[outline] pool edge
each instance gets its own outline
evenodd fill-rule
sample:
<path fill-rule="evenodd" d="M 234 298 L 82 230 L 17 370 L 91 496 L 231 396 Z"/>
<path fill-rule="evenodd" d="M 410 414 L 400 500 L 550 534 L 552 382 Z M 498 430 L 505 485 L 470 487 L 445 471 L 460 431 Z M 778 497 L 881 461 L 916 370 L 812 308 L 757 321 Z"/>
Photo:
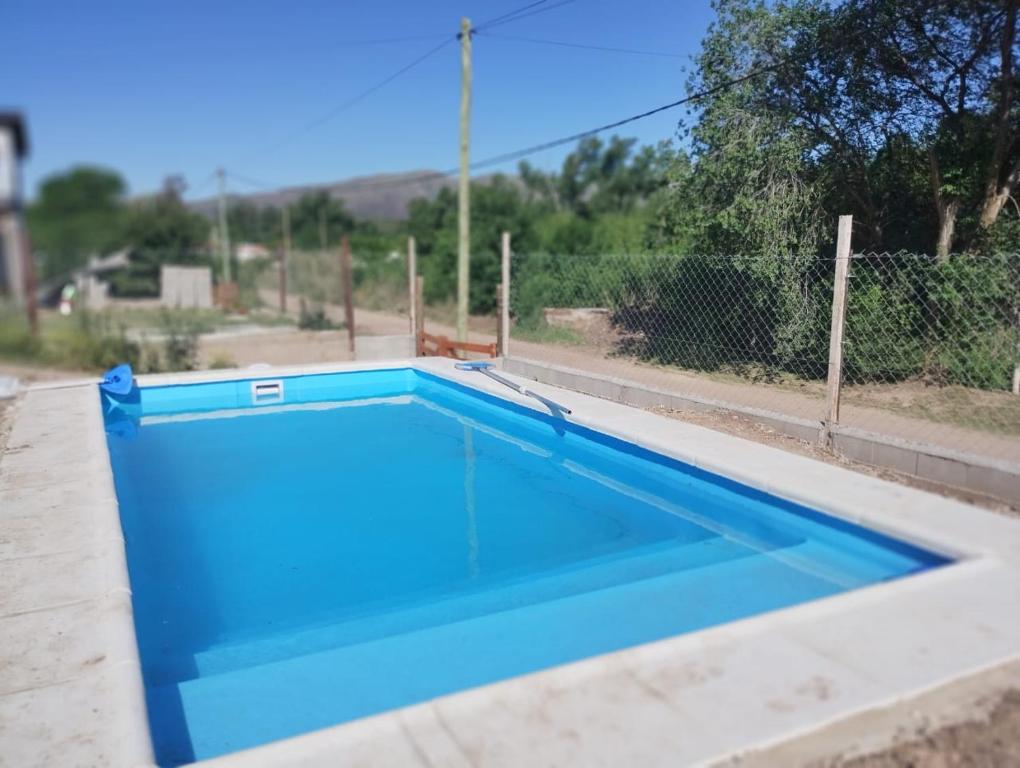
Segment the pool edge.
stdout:
<path fill-rule="evenodd" d="M 909 597 L 945 580 L 950 585 L 969 579 L 1016 577 L 1015 565 L 1020 548 L 1020 524 L 968 506 L 835 467 L 798 474 L 794 484 L 775 473 L 776 462 L 803 470 L 818 462 L 663 417 L 549 386 L 539 389 L 574 406 L 574 421 L 748 485 L 961 560 L 941 570 L 949 573 L 934 583 L 928 573 L 900 581 L 911 583 L 894 591 L 901 583 L 880 585 L 638 647 L 458 693 L 428 702 L 199 763 L 218 766 L 268 764 L 289 749 L 288 760 L 303 754 L 323 760 L 340 748 L 354 756 L 364 747 L 367 762 L 382 760 L 377 739 L 396 736 L 416 761 L 422 748 L 435 763 L 452 764 L 464 749 L 451 734 L 465 738 L 465 711 L 471 721 L 484 712 L 492 719 L 491 701 L 507 695 L 515 702 L 533 700 L 538 691 L 575 682 L 586 684 L 603 676 L 611 684 L 621 668 L 631 670 L 618 680 L 626 681 L 640 661 L 674 656 L 683 649 L 701 654 L 718 644 L 738 642 L 750 635 L 782 632 L 812 617 L 883 603 L 904 591 Z M 413 367 L 540 411 L 539 406 L 475 374 L 455 371 L 450 360 L 411 360 L 279 368 L 256 371 L 232 371 L 140 378 L 143 386 L 402 367 Z M 110 705 L 129 709 L 121 726 L 129 731 L 127 741 L 108 733 L 110 743 L 125 751 L 124 765 L 149 764 L 153 757 L 136 746 L 139 728 L 149 742 L 132 619 L 128 612 L 126 622 L 135 659 L 122 659 L 121 668 L 128 671 Z M 81 423 L 90 441 L 99 436 L 104 450 L 93 451 L 87 463 L 112 485 L 112 475 L 94 386 L 84 386 L 52 393 L 54 398 L 89 396 L 94 404 Z M 117 589 L 130 591 L 122 540 L 107 556 L 109 577 Z M 955 533 L 944 524 L 964 512 L 984 530 Z M 855 493 L 833 499 L 831 477 L 852 475 Z M 669 423 L 673 442 L 667 444 L 663 432 L 642 428 L 656 420 Z M 512 764 L 515 751 L 486 753 L 493 762 Z M 655 741 L 663 760 L 676 757 L 668 739 Z M 121 620 L 109 624 L 119 646 L 124 640 L 125 622 Z M 744 445 L 751 460 L 743 462 L 733 455 L 734 441 Z M 807 725 L 810 731 L 833 720 L 823 718 Z M 702 751 L 702 758 L 716 760 L 722 752 Z M 927 686 L 910 688 L 911 693 L 946 682 L 940 678 Z M 697 441 L 697 449 L 676 439 L 676 435 Z M 584 763 L 584 749 L 571 753 L 574 760 Z M 1003 629 L 1020 636 L 1015 620 Z M 781 741 L 795 734 L 788 728 L 778 735 Z M 115 501 L 109 508 L 121 529 Z M 0 484 L 9 466 L 0 463 Z M 827 503 L 819 504 L 818 493 L 826 493 Z M 897 506 L 926 509 L 893 509 Z"/>

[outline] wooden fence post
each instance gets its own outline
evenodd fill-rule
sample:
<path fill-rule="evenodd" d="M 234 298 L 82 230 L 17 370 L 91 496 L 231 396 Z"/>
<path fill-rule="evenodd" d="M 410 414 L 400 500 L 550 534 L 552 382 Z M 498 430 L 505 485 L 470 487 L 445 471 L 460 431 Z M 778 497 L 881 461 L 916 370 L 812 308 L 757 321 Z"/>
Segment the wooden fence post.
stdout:
<path fill-rule="evenodd" d="M 843 348 L 846 300 L 849 271 L 852 254 L 851 247 L 853 218 L 849 215 L 839 216 L 834 278 L 826 399 L 827 413 L 820 435 L 820 443 L 825 447 L 832 447 L 832 428 L 838 425 L 843 364 Z"/>
<path fill-rule="evenodd" d="M 499 288 L 499 299 L 498 303 L 499 317 L 498 354 L 505 359 L 509 354 L 510 322 L 510 261 L 511 257 L 510 242 L 510 232 L 503 231 L 501 241 L 501 282 Z"/>
<path fill-rule="evenodd" d="M 282 246 L 282 250 L 280 255 L 279 272 L 279 305 L 281 314 L 286 314 L 287 310 L 287 280 L 288 264 L 291 244 L 290 239 L 289 206 L 285 205 L 281 208 Z"/>
<path fill-rule="evenodd" d="M 23 285 L 26 313 L 30 334 L 34 338 L 39 336 L 37 286 L 37 278 L 34 259 L 32 252 L 32 246 L 26 222 L 20 221 L 20 248 L 21 252 Z M 16 294 L 16 290 L 11 292 Z"/>
<path fill-rule="evenodd" d="M 498 283 L 496 287 L 497 330 L 496 335 L 496 349 L 501 353 L 504 346 L 504 341 L 507 330 L 504 323 L 504 288 L 502 283 Z"/>
<path fill-rule="evenodd" d="M 415 354 L 416 357 L 423 355 L 424 341 L 423 337 L 424 333 L 424 309 L 423 292 L 424 278 L 421 276 L 415 276 L 414 300 L 415 310 L 415 327 L 414 332 Z"/>
<path fill-rule="evenodd" d="M 417 326 L 416 285 L 417 268 L 416 263 L 416 239 L 412 236 L 408 238 L 407 251 L 408 288 L 409 296 L 409 331 L 413 336 L 416 332 Z"/>
<path fill-rule="evenodd" d="M 286 315 L 287 309 L 287 260 L 286 249 L 282 249 L 279 254 L 278 276 L 279 288 L 279 312 Z"/>
<path fill-rule="evenodd" d="M 348 237 L 344 234 L 341 245 L 341 276 L 345 314 L 345 320 L 348 331 L 348 346 L 353 359 L 355 353 L 355 325 L 353 295 L 353 280 L 352 259 Z"/>

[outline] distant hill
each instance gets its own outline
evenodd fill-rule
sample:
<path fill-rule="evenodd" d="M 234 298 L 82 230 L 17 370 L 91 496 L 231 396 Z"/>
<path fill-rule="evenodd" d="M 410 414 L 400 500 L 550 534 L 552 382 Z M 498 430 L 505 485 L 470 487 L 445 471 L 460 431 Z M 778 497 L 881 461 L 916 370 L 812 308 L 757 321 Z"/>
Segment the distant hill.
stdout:
<path fill-rule="evenodd" d="M 354 178 L 332 183 L 287 187 L 277 190 L 244 194 L 230 194 L 230 200 L 243 200 L 258 207 L 275 206 L 296 202 L 301 196 L 309 192 L 327 190 L 334 198 L 343 200 L 346 208 L 358 218 L 379 221 L 405 219 L 410 201 L 419 198 L 433 199 L 443 187 L 456 188 L 457 177 L 447 176 L 438 176 L 436 171 L 423 170 L 393 174 L 381 174 Z M 215 215 L 217 202 L 215 196 L 188 202 L 190 208 L 211 217 Z M 475 183 L 488 181 L 492 175 L 473 179 Z"/>

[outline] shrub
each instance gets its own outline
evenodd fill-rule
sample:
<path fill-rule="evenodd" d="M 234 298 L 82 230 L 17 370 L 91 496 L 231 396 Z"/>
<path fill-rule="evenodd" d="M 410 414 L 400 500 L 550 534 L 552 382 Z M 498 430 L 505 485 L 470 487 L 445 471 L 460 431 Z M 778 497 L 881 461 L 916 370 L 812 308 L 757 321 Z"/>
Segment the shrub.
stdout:
<path fill-rule="evenodd" d="M 226 369 L 235 368 L 237 364 L 233 358 L 228 354 L 224 353 L 217 353 L 210 362 L 208 367 L 211 369 Z"/>
<path fill-rule="evenodd" d="M 328 317 L 324 308 L 321 304 L 315 304 L 310 308 L 305 300 L 302 299 L 299 312 L 298 327 L 303 330 L 315 330 L 315 331 L 335 329 L 342 326 L 333 323 Z"/>
<path fill-rule="evenodd" d="M 197 367 L 198 349 L 198 340 L 202 327 L 197 319 L 189 313 L 164 310 L 160 315 L 160 327 L 164 334 L 163 351 L 165 369 L 169 371 L 184 371 L 193 370 Z"/>

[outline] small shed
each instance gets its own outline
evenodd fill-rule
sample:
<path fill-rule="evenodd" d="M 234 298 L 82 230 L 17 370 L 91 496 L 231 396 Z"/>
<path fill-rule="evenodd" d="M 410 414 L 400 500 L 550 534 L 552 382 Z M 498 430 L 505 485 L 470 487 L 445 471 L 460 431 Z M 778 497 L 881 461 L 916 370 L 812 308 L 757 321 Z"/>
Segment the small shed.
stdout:
<path fill-rule="evenodd" d="M 186 266 L 162 265 L 160 277 L 161 295 L 161 304 L 166 307 L 175 308 L 194 308 L 207 309 L 213 307 L 211 268 L 203 266 Z"/>

